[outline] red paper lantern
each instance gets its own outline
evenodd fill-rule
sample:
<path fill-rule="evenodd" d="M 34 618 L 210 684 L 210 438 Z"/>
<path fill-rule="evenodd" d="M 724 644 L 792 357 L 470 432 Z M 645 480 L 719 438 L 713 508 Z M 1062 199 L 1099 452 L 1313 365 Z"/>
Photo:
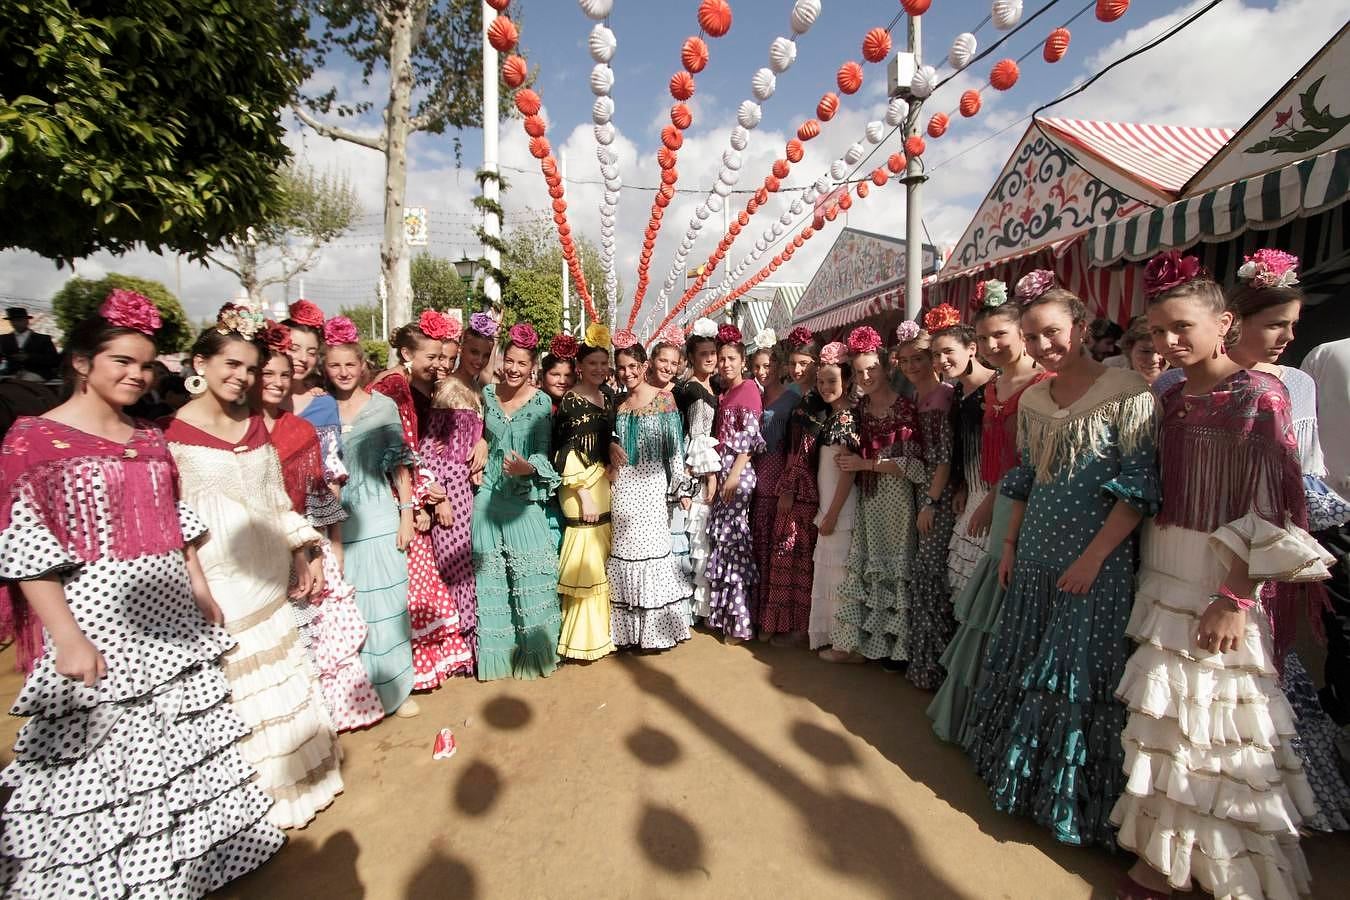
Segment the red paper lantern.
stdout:
<path fill-rule="evenodd" d="M 764 189 L 770 193 L 777 193 L 781 186 L 780 181 L 772 175 L 766 177 L 764 184 Z"/>
<path fill-rule="evenodd" d="M 772 170 L 772 174 L 776 177 L 780 179 L 788 177 L 790 170 L 790 163 L 785 159 L 780 158 L 773 163 Z"/>
<path fill-rule="evenodd" d="M 657 159 L 659 167 L 664 170 L 674 168 L 677 162 L 677 154 L 673 151 L 663 146 L 657 150 Z"/>
<path fill-rule="evenodd" d="M 682 131 L 689 128 L 692 123 L 692 114 L 688 107 L 682 103 L 675 103 L 671 109 L 671 123 L 678 129 Z"/>
<path fill-rule="evenodd" d="M 799 234 L 792 239 L 792 245 L 794 249 L 801 247 L 805 241 L 805 238 L 800 234 Z"/>
<path fill-rule="evenodd" d="M 488 28 L 487 34 L 489 42 L 493 48 L 502 53 L 510 52 L 515 46 L 519 37 L 518 29 L 508 17 L 499 15 L 492 22 Z"/>
<path fill-rule="evenodd" d="M 913 16 L 919 16 L 927 12 L 931 5 L 931 0 L 901 0 L 901 6 L 908 15 Z"/>
<path fill-rule="evenodd" d="M 662 142 L 664 146 L 673 151 L 677 151 L 682 147 L 683 141 L 682 133 L 672 125 L 667 125 L 662 129 L 661 136 Z"/>
<path fill-rule="evenodd" d="M 509 5 L 510 0 L 487 0 L 489 6 L 498 12 L 504 12 Z"/>
<path fill-rule="evenodd" d="M 839 208 L 837 204 L 832 204 L 825 210 L 825 217 L 828 222 L 832 222 L 836 220 L 839 212 Z"/>
<path fill-rule="evenodd" d="M 695 92 L 695 80 L 689 72 L 681 70 L 676 72 L 670 79 L 669 88 L 672 97 L 678 101 L 685 101 L 691 98 Z"/>
<path fill-rule="evenodd" d="M 819 226 L 807 226 L 801 231 L 801 236 L 804 241 L 811 239 L 811 238 L 819 228 Z"/>
<path fill-rule="evenodd" d="M 548 194 L 553 199 L 559 199 L 565 196 L 565 187 L 560 183 L 551 183 L 548 188 Z"/>
<path fill-rule="evenodd" d="M 523 127 L 528 136 L 535 137 L 541 137 L 545 134 L 547 125 L 539 115 L 526 116 L 523 122 Z"/>
<path fill-rule="evenodd" d="M 743 210 L 738 214 L 737 221 L 742 227 L 748 225 L 751 214 L 745 210 Z"/>
<path fill-rule="evenodd" d="M 961 95 L 959 103 L 959 110 L 962 116 L 967 117 L 972 117 L 978 114 L 981 108 L 982 104 L 980 93 L 974 89 L 969 89 Z"/>
<path fill-rule="evenodd" d="M 996 90 L 1005 91 L 1014 86 L 1020 75 L 1019 67 L 1014 59 L 1008 58 L 996 63 L 991 71 L 990 83 Z"/>
<path fill-rule="evenodd" d="M 728 229 L 728 233 L 733 236 L 738 236 L 743 226 L 738 222 L 732 222 Z"/>
<path fill-rule="evenodd" d="M 813 228 L 809 227 L 803 231 L 804 238 L 809 239 L 810 235 L 807 234 L 808 230 L 813 233 L 822 229 L 825 224 L 825 216 L 817 214 L 813 220 Z"/>
<path fill-rule="evenodd" d="M 910 157 L 914 158 L 922 156 L 926 149 L 926 145 L 922 137 L 918 135 L 912 135 L 906 139 L 904 145 L 906 154 Z"/>
<path fill-rule="evenodd" d="M 563 213 L 555 213 L 553 216 L 554 223 L 559 225 L 564 224 L 567 220 L 567 216 Z"/>
<path fill-rule="evenodd" d="M 864 77 L 862 66 L 855 61 L 848 61 L 841 66 L 837 74 L 837 85 L 842 93 L 850 95 L 856 93 L 862 85 Z"/>
<path fill-rule="evenodd" d="M 547 179 L 553 179 L 557 178 L 559 174 L 556 160 L 550 157 L 541 161 L 541 170 Z"/>
<path fill-rule="evenodd" d="M 772 262 L 771 260 L 770 266 L 776 267 L 781 265 L 783 257 L 781 253 L 774 256 Z"/>
<path fill-rule="evenodd" d="M 563 222 L 558 224 L 557 229 L 558 233 L 562 236 L 569 236 L 571 233 L 570 225 L 564 220 Z"/>
<path fill-rule="evenodd" d="M 797 131 L 797 137 L 802 141 L 809 141 L 819 135 L 821 131 L 819 122 L 814 119 L 808 119 L 800 125 Z"/>
<path fill-rule="evenodd" d="M 668 201 L 674 197 L 674 186 L 667 184 L 663 184 L 658 190 L 658 197 L 663 197 Z"/>
<path fill-rule="evenodd" d="M 746 212 L 752 215 L 758 210 L 760 203 L 757 196 L 751 198 L 746 205 Z"/>
<path fill-rule="evenodd" d="M 940 138 L 946 131 L 949 125 L 949 116 L 941 112 L 937 112 L 931 117 L 927 127 L 927 132 L 930 137 L 935 138 Z"/>
<path fill-rule="evenodd" d="M 732 8 L 725 0 L 702 0 L 698 9 L 697 18 L 700 28 L 710 36 L 716 38 L 724 36 L 731 29 L 733 18 Z"/>
<path fill-rule="evenodd" d="M 681 50 L 681 60 L 684 67 L 689 73 L 696 74 L 701 72 L 707 65 L 709 58 L 709 51 L 706 43 L 699 36 L 691 36 L 685 40 Z"/>
<path fill-rule="evenodd" d="M 672 169 L 662 170 L 660 179 L 662 184 L 674 185 L 678 180 L 678 171 L 673 168 Z"/>
<path fill-rule="evenodd" d="M 517 91 L 515 95 L 515 105 L 520 113 L 525 116 L 537 115 L 541 108 L 541 101 L 538 95 L 531 89 L 526 88 Z"/>
<path fill-rule="evenodd" d="M 891 34 L 884 28 L 876 27 L 867 32 L 862 42 L 862 54 L 865 60 L 870 63 L 878 63 L 884 60 L 889 56 L 892 46 Z"/>
<path fill-rule="evenodd" d="M 668 206 L 671 198 L 668 196 L 658 192 L 658 193 L 654 199 L 655 206 L 662 208 Z"/>
<path fill-rule="evenodd" d="M 800 162 L 804 156 L 804 148 L 800 139 L 789 139 L 785 146 L 785 155 L 790 162 L 795 163 Z"/>
<path fill-rule="evenodd" d="M 870 185 L 868 181 L 864 181 L 857 183 L 856 188 L 857 197 L 866 199 L 870 192 Z"/>
<path fill-rule="evenodd" d="M 1108 23 L 1116 21 L 1124 15 L 1129 7 L 1129 0 L 1097 0 L 1095 13 L 1098 20 Z"/>
<path fill-rule="evenodd" d="M 839 197 L 837 202 L 841 210 L 847 210 L 851 208 L 852 204 L 852 195 L 846 192 Z"/>
<path fill-rule="evenodd" d="M 871 173 L 872 182 L 878 187 L 882 187 L 888 182 L 888 173 L 883 169 L 879 167 Z"/>
<path fill-rule="evenodd" d="M 664 210 L 659 208 L 652 211 L 651 217 L 654 222 L 659 222 L 663 220 L 664 214 Z"/>
<path fill-rule="evenodd" d="M 817 118 L 823 122 L 827 122 L 831 120 L 839 109 L 839 99 L 837 95 L 831 92 L 823 95 L 817 106 Z"/>
<path fill-rule="evenodd" d="M 1043 59 L 1048 63 L 1054 63 L 1060 61 L 1065 55 L 1070 44 L 1071 36 L 1069 29 L 1060 27 L 1053 30 L 1047 38 L 1043 50 Z"/>
<path fill-rule="evenodd" d="M 535 158 L 542 159 L 551 154 L 551 147 L 547 139 L 543 137 L 535 137 L 530 140 L 529 145 L 530 152 Z"/>
<path fill-rule="evenodd" d="M 560 198 L 552 201 L 552 207 L 555 213 L 561 214 L 566 212 L 567 208 L 566 200 Z"/>
<path fill-rule="evenodd" d="M 528 76 L 528 66 L 525 60 L 517 55 L 510 55 L 503 61 L 503 79 L 507 86 L 514 89 L 520 87 L 526 80 Z"/>
<path fill-rule="evenodd" d="M 905 171 L 907 164 L 905 156 L 899 153 L 892 153 L 888 159 L 887 163 L 887 167 L 891 173 L 899 174 Z"/>
<path fill-rule="evenodd" d="M 768 192 L 765 188 L 761 188 L 756 193 L 754 198 L 758 206 L 762 206 L 768 202 Z"/>

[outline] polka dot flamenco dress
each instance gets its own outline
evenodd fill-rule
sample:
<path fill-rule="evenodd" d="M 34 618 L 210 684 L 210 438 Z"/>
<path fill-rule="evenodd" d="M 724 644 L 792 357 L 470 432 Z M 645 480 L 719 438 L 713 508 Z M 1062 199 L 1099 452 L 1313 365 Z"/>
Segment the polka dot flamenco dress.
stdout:
<path fill-rule="evenodd" d="M 722 499 L 721 487 L 731 472 L 738 455 L 762 453 L 765 445 L 760 432 L 761 402 L 758 386 L 750 379 L 723 394 L 719 402 L 714 432 L 722 454 L 722 468 L 718 481 L 718 490 L 710 509 L 708 528 L 713 547 L 706 570 L 710 591 L 708 626 L 731 638 L 750 639 L 754 633 L 755 618 L 754 599 L 759 577 L 753 549 L 750 509 L 757 476 L 754 467 L 748 463 L 742 469 L 737 487 L 730 500 Z"/>
<path fill-rule="evenodd" d="M 182 548 L 206 533 L 201 520 L 175 499 L 175 468 L 159 431 L 141 426 L 126 445 L 116 444 L 49 420 L 23 418 L 8 432 L 0 459 L 0 577 L 17 581 L 59 574 L 69 608 L 83 633 L 103 655 L 108 671 L 92 688 L 55 673 L 53 653 L 38 657 L 10 713 L 28 718 L 0 782 L 13 791 L 5 807 L 0 845 L 0 895 L 30 898 L 199 897 L 258 867 L 281 847 L 284 835 L 265 820 L 271 800 L 257 785 L 237 743 L 249 731 L 234 711 L 219 659 L 235 642 L 223 628 L 206 623 L 193 600 Z M 41 633 L 16 584 L 7 588 L 17 607 L 21 655 L 36 652 Z"/>

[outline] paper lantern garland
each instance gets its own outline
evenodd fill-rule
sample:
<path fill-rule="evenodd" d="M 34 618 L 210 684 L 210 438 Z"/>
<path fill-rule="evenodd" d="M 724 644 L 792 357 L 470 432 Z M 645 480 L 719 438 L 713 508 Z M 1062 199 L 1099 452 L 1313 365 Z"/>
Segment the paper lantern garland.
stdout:
<path fill-rule="evenodd" d="M 813 26 L 821 11 L 821 0 L 796 0 L 790 15 L 790 25 L 793 32 L 798 35 L 805 34 Z"/>
<path fill-rule="evenodd" d="M 1129 10 L 1129 0 L 1097 0 L 1095 14 L 1097 19 L 1105 23 L 1113 22 L 1119 19 Z"/>
<path fill-rule="evenodd" d="M 505 16 L 498 15 L 488 27 L 487 34 L 490 45 L 499 52 L 506 53 L 514 49 L 519 39 L 519 33 L 513 22 Z"/>
<path fill-rule="evenodd" d="M 541 108 L 541 102 L 539 96 L 531 89 L 526 88 L 517 91 L 515 95 L 515 104 L 518 111 L 524 116 L 530 116 L 537 115 Z"/>
<path fill-rule="evenodd" d="M 1007 58 L 996 63 L 991 71 L 990 83 L 996 90 L 1005 91 L 1014 86 L 1020 76 L 1020 71 L 1017 63 L 1013 59 Z"/>
<path fill-rule="evenodd" d="M 769 56 L 771 69 L 778 74 L 786 72 L 795 62 L 797 51 L 796 42 L 786 37 L 780 36 L 774 39 L 770 46 Z"/>
<path fill-rule="evenodd" d="M 1043 59 L 1048 63 L 1055 63 L 1059 61 L 1065 56 L 1070 45 L 1071 34 L 1068 28 L 1060 27 L 1053 30 L 1047 38 L 1043 50 Z"/>
<path fill-rule="evenodd" d="M 578 0 L 579 5 L 584 13 L 590 18 L 596 20 L 604 19 L 609 16 L 613 5 L 613 0 Z M 494 8 L 498 8 L 493 0 L 488 1 L 494 5 Z"/>
<path fill-rule="evenodd" d="M 948 54 L 948 62 L 955 70 L 960 71 L 969 65 L 977 50 L 977 39 L 972 33 L 966 32 L 960 34 L 954 39 Z"/>
<path fill-rule="evenodd" d="M 730 5 L 724 0 L 701 0 L 697 15 L 698 24 L 703 31 L 712 37 L 717 38 L 721 37 L 728 33 L 732 26 L 733 14 Z"/>
<path fill-rule="evenodd" d="M 864 78 L 862 66 L 855 61 L 848 61 L 839 68 L 837 75 L 837 85 L 841 93 L 850 95 L 855 93 L 861 88 Z"/>
<path fill-rule="evenodd" d="M 927 148 L 924 139 L 919 135 L 912 135 L 905 139 L 904 145 L 906 154 L 911 158 L 921 157 Z"/>
<path fill-rule="evenodd" d="M 692 114 L 688 107 L 682 103 L 676 103 L 671 108 L 671 121 L 674 126 L 681 131 L 686 130 L 692 125 Z"/>
<path fill-rule="evenodd" d="M 962 116 L 969 118 L 978 114 L 982 105 L 981 97 L 979 91 L 974 89 L 970 89 L 962 93 L 959 103 L 959 110 Z"/>
<path fill-rule="evenodd" d="M 681 102 L 689 100 L 694 94 L 696 87 L 694 78 L 686 71 L 678 71 L 670 78 L 669 89 L 671 94 L 674 99 Z"/>
<path fill-rule="evenodd" d="M 1023 11 L 1023 5 L 1022 0 L 993 0 L 990 17 L 995 28 L 1002 31 L 1007 31 L 1016 26 L 1021 19 Z"/>
<path fill-rule="evenodd" d="M 899 174 L 905 171 L 907 166 L 907 159 L 903 154 L 897 153 L 892 153 L 888 159 L 887 163 L 887 167 L 891 173 Z"/>
<path fill-rule="evenodd" d="M 607 63 L 611 61 L 617 48 L 617 41 L 612 31 L 603 24 L 597 24 L 592 30 L 588 38 L 588 48 L 593 60 L 598 63 Z"/>
<path fill-rule="evenodd" d="M 931 5 L 931 0 L 901 0 L 901 5 L 907 15 L 914 16 L 920 16 L 927 12 Z"/>
<path fill-rule="evenodd" d="M 802 141 L 809 141 L 820 135 L 821 130 L 820 125 L 818 121 L 814 119 L 808 119 L 800 125 L 797 131 L 797 137 Z"/>
<path fill-rule="evenodd" d="M 709 60 L 709 53 L 707 45 L 700 37 L 692 36 L 687 38 L 682 47 L 681 54 L 682 64 L 689 74 L 697 74 L 703 71 Z"/>
<path fill-rule="evenodd" d="M 503 63 L 503 81 L 511 88 L 517 88 L 524 84 L 528 77 L 528 66 L 524 59 L 516 54 L 507 57 Z"/>
<path fill-rule="evenodd" d="M 510 0 L 487 0 L 489 6 L 499 13 L 504 12 L 509 5 Z"/>
<path fill-rule="evenodd" d="M 878 63 L 887 59 L 891 53 L 892 43 L 889 31 L 881 27 L 876 27 L 867 32 L 862 43 L 862 54 L 865 60 L 870 63 Z"/>
<path fill-rule="evenodd" d="M 831 92 L 823 95 L 817 106 L 817 118 L 822 122 L 827 122 L 831 120 L 839 109 L 839 99 L 837 95 Z"/>
<path fill-rule="evenodd" d="M 933 115 L 930 119 L 926 129 L 929 136 L 936 139 L 942 137 L 945 133 L 949 125 L 950 119 L 946 113 L 938 112 Z"/>

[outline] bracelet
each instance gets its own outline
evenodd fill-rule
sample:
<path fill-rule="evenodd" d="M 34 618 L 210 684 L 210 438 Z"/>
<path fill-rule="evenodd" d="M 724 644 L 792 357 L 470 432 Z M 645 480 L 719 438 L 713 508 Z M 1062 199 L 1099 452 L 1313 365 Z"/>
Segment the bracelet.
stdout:
<path fill-rule="evenodd" d="M 1256 605 L 1256 599 L 1240 597 L 1224 584 L 1217 594 L 1211 595 L 1211 600 L 1218 599 L 1227 600 L 1233 603 L 1239 611 L 1244 612 Z"/>
<path fill-rule="evenodd" d="M 413 510 L 417 508 L 418 504 L 414 501 L 409 501 L 407 502 L 400 502 L 397 507 L 400 512 L 403 511 Z"/>

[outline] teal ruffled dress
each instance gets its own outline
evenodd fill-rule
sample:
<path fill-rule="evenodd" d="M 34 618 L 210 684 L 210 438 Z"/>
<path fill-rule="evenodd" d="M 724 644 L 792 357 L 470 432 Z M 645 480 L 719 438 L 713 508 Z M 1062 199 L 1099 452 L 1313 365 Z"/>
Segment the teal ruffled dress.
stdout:
<path fill-rule="evenodd" d="M 550 460 L 551 404 L 547 395 L 538 390 L 513 416 L 507 418 L 498 400 L 495 384 L 484 387 L 484 435 L 490 447 L 483 482 L 475 497 L 471 530 L 472 555 L 477 589 L 479 651 L 477 677 L 484 682 L 509 677 L 532 679 L 549 675 L 559 666 L 558 646 L 562 618 L 558 593 L 558 550 L 544 510 L 561 481 Z M 528 477 L 503 475 L 502 462 L 512 450 L 534 466 L 536 472 Z"/>
<path fill-rule="evenodd" d="M 1027 389 L 1019 414 L 1019 446 L 1023 463 L 1010 470 L 1002 483 L 1003 494 L 1026 503 L 1013 573 L 985 660 L 983 678 L 974 700 L 966 746 L 999 811 L 1031 817 L 1064 843 L 1115 846 L 1109 813 L 1124 787 L 1122 735 L 1127 709 L 1113 696 L 1133 647 L 1125 631 L 1133 601 L 1136 540 L 1130 535 L 1106 558 L 1088 594 L 1068 594 L 1055 587 L 1059 578 L 1089 545 L 1118 501 L 1150 516 L 1160 502 L 1155 460 L 1155 400 L 1141 377 L 1128 370 L 1107 369 L 1081 399 L 1063 409 L 1055 404 L 1046 381 Z"/>

